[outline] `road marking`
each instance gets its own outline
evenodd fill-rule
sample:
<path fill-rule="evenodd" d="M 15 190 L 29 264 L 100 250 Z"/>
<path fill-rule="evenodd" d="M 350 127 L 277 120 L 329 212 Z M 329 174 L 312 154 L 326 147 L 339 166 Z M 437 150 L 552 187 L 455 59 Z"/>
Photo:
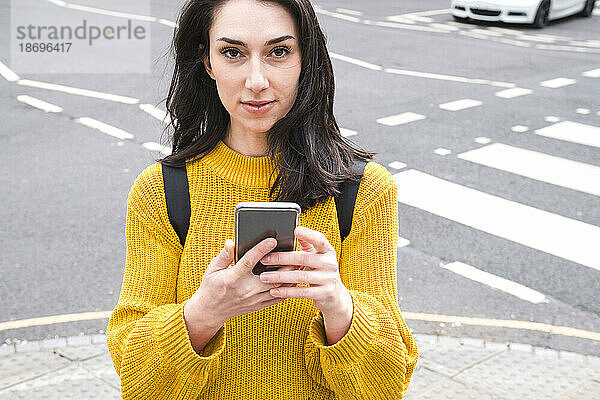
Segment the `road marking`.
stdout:
<path fill-rule="evenodd" d="M 545 295 L 539 292 L 520 284 L 495 275 L 478 269 L 470 265 L 460 262 L 453 262 L 446 264 L 440 264 L 441 267 L 471 280 L 475 281 L 517 297 L 521 299 L 535 304 L 548 303 L 549 301 Z"/>
<path fill-rule="evenodd" d="M 408 246 L 410 243 L 410 241 L 406 239 L 399 236 L 398 235 L 398 239 L 397 243 L 398 243 L 397 247 L 400 248 Z"/>
<path fill-rule="evenodd" d="M 452 153 L 452 151 L 448 149 L 444 148 L 438 148 L 434 150 L 434 153 L 439 155 L 444 156 Z"/>
<path fill-rule="evenodd" d="M 399 16 L 406 15 L 410 15 L 427 16 L 445 14 L 449 13 L 452 11 L 449 9 L 436 9 L 434 10 L 429 10 L 416 12 L 404 14 L 399 15 Z"/>
<path fill-rule="evenodd" d="M 586 77 L 596 78 L 600 78 L 600 68 L 598 69 L 596 69 L 584 72 L 583 73 L 582 75 Z"/>
<path fill-rule="evenodd" d="M 518 125 L 514 126 L 510 129 L 514 132 L 521 133 L 528 131 L 530 129 L 526 126 Z"/>
<path fill-rule="evenodd" d="M 494 36 L 498 37 L 503 35 L 502 33 L 491 30 L 476 28 L 472 29 L 469 31 L 473 33 L 480 34 Z"/>
<path fill-rule="evenodd" d="M 98 312 L 90 312 L 71 314 L 66 314 L 43 317 L 34 318 L 19 320 L 3 322 L 0 323 L 0 331 L 24 328 L 35 326 L 40 326 L 61 323 L 79 321 L 103 319 L 107 319 L 110 317 L 111 311 L 100 311 Z"/>
<path fill-rule="evenodd" d="M 475 137 L 475 142 L 479 143 L 480 144 L 487 144 L 491 142 L 491 139 L 486 137 L 477 137 L 476 139 Z"/>
<path fill-rule="evenodd" d="M 514 329 L 519 329 L 543 332 L 548 334 L 575 337 L 596 341 L 600 341 L 600 333 L 563 326 L 557 326 L 543 323 L 539 323 L 527 321 L 480 318 L 420 313 L 416 313 L 403 311 L 402 315 L 404 319 L 432 322 L 459 323 L 465 325 L 494 327 Z"/>
<path fill-rule="evenodd" d="M 358 18 L 340 13 L 332 12 L 325 10 L 319 7 L 314 7 L 315 12 L 321 14 L 340 19 L 352 22 L 359 22 L 362 21 Z"/>
<path fill-rule="evenodd" d="M 363 15 L 363 12 L 349 9 L 343 8 L 336 8 L 336 11 L 341 13 L 345 13 L 351 15 L 355 15 L 359 16 Z"/>
<path fill-rule="evenodd" d="M 451 81 L 465 83 L 478 84 L 489 85 L 493 86 L 500 87 L 512 88 L 516 86 L 515 84 L 506 82 L 494 81 L 483 79 L 470 78 L 464 77 L 433 73 L 414 71 L 408 70 L 404 70 L 392 68 L 385 68 L 383 72 L 394 74 L 417 77 L 432 79 Z"/>
<path fill-rule="evenodd" d="M 479 39 L 488 40 L 486 39 L 491 39 L 490 36 L 485 35 L 483 34 L 470 31 L 460 31 L 458 32 L 461 36 L 462 35 Z"/>
<path fill-rule="evenodd" d="M 158 108 L 157 108 L 150 104 L 140 104 L 139 107 L 142 110 L 146 112 L 155 118 L 164 123 L 168 123 L 167 118 L 168 114 L 164 111 Z"/>
<path fill-rule="evenodd" d="M 128 104 L 135 104 L 139 103 L 139 99 L 100 92 L 85 89 L 81 89 L 67 86 L 36 81 L 20 79 L 16 84 L 27 86 L 56 91 L 72 94 L 95 98 L 117 102 Z"/>
<path fill-rule="evenodd" d="M 586 115 L 590 114 L 590 110 L 585 108 L 577 108 L 576 111 L 576 113 L 584 115 Z"/>
<path fill-rule="evenodd" d="M 428 32 L 445 33 L 449 33 L 449 31 L 444 29 L 437 29 L 427 26 L 416 25 L 402 24 L 393 22 L 379 21 L 372 21 L 366 20 L 362 22 L 365 24 L 385 27 L 403 29 L 422 31 Z"/>
<path fill-rule="evenodd" d="M 569 45 L 575 46 L 579 46 L 596 48 L 600 48 L 600 44 L 598 43 L 587 41 L 571 41 L 570 40 Z"/>
<path fill-rule="evenodd" d="M 395 126 L 427 118 L 423 115 L 411 112 L 403 113 L 387 117 L 377 119 L 376 121 L 377 123 L 389 126 Z"/>
<path fill-rule="evenodd" d="M 551 37 L 545 37 L 529 35 L 521 34 L 514 37 L 518 40 L 526 40 L 538 42 L 551 43 L 556 41 L 556 39 Z"/>
<path fill-rule="evenodd" d="M 562 78 L 557 78 L 541 82 L 540 85 L 545 87 L 552 88 L 559 88 L 576 83 L 576 79 L 564 78 L 560 77 Z"/>
<path fill-rule="evenodd" d="M 517 40 L 506 38 L 499 38 L 494 40 L 504 43 L 521 47 L 529 47 L 532 45 L 529 43 Z"/>
<path fill-rule="evenodd" d="M 600 239 L 600 227 L 568 218 L 450 182 L 416 170 L 411 169 L 393 174 L 398 187 L 403 189 L 398 191 L 398 201 L 482 231 L 600 271 L 600 254 L 597 250 Z"/>
<path fill-rule="evenodd" d="M 570 121 L 563 121 L 550 126 L 536 130 L 535 133 L 539 135 L 564 141 L 596 147 L 600 147 L 600 128 L 598 127 Z"/>
<path fill-rule="evenodd" d="M 413 20 L 408 18 L 403 17 L 398 15 L 399 16 L 389 16 L 385 18 L 386 20 L 399 23 L 408 24 L 416 24 L 416 21 Z"/>
<path fill-rule="evenodd" d="M 407 164 L 397 161 L 395 161 L 390 163 L 389 162 L 388 166 L 395 169 L 399 170 L 404 168 L 408 165 Z"/>
<path fill-rule="evenodd" d="M 514 88 L 508 89 L 494 93 L 497 97 L 506 98 L 508 99 L 525 95 L 531 94 L 533 90 L 523 88 L 519 88 L 518 87 Z"/>
<path fill-rule="evenodd" d="M 11 82 L 18 81 L 20 77 L 4 64 L 4 63 L 0 62 L 0 75 L 2 75 L 7 81 Z"/>
<path fill-rule="evenodd" d="M 75 121 L 86 126 L 99 130 L 104 133 L 120 139 L 132 139 L 135 137 L 131 134 L 119 128 L 113 126 L 94 119 L 87 117 L 76 118 Z"/>
<path fill-rule="evenodd" d="M 449 25 L 441 23 L 431 23 L 428 25 L 434 28 L 443 29 L 451 31 L 458 31 L 459 29 L 459 28 Z"/>
<path fill-rule="evenodd" d="M 164 25 L 172 27 L 176 27 L 178 26 L 177 23 L 166 19 L 159 19 L 158 22 Z"/>
<path fill-rule="evenodd" d="M 560 118 L 555 116 L 549 116 L 545 117 L 545 119 L 546 122 L 550 122 L 552 123 L 560 121 Z"/>
<path fill-rule="evenodd" d="M 383 67 L 370 63 L 353 58 L 335 53 L 331 52 L 329 52 L 330 57 L 334 59 L 336 59 L 350 63 L 365 68 L 379 71 L 383 70 Z"/>
<path fill-rule="evenodd" d="M 457 323 L 465 325 L 497 327 L 504 328 L 538 331 L 556 335 L 575 337 L 597 341 L 600 341 L 600 333 L 563 326 L 557 326 L 546 324 L 527 321 L 493 319 L 431 314 L 402 311 L 402 315 L 404 319 L 432 322 Z M 100 320 L 109 319 L 112 311 L 99 311 L 97 312 L 91 312 L 72 314 L 67 314 L 10 321 L 4 322 L 0 322 L 0 331 L 61 323 L 91 320 Z"/>
<path fill-rule="evenodd" d="M 486 29 L 493 31 L 494 31 L 505 34 L 514 35 L 520 35 L 523 33 L 520 31 L 511 29 L 496 27 L 489 27 Z"/>
<path fill-rule="evenodd" d="M 61 107 L 26 95 L 17 95 L 17 100 L 24 103 L 47 112 L 59 113 L 63 111 Z"/>
<path fill-rule="evenodd" d="M 600 197 L 600 167 L 538 152 L 519 148 L 499 143 L 495 143 L 477 149 L 458 154 L 458 158 L 540 181 L 595 195 Z"/>
<path fill-rule="evenodd" d="M 123 18 L 139 20 L 151 22 L 156 22 L 157 18 L 156 17 L 133 14 L 113 11 L 92 7 L 74 4 L 65 3 L 66 8 L 93 13 Z"/>
<path fill-rule="evenodd" d="M 457 111 L 474 107 L 479 106 L 483 103 L 477 100 L 467 99 L 462 99 L 442 104 L 439 105 L 439 108 L 450 111 Z"/>
<path fill-rule="evenodd" d="M 165 146 L 155 142 L 146 142 L 141 145 L 148 150 L 153 151 L 159 152 L 165 155 L 170 155 L 172 151 L 170 150 L 172 149 L 167 146 Z"/>
<path fill-rule="evenodd" d="M 551 45 L 541 44 L 537 44 L 535 47 L 539 49 L 553 50 L 566 51 L 571 51 L 585 53 L 596 53 L 594 54 L 600 53 L 600 49 L 587 48 L 570 46 Z"/>
<path fill-rule="evenodd" d="M 357 135 L 357 131 L 344 128 L 340 128 L 340 133 L 343 137 L 347 137 Z"/>

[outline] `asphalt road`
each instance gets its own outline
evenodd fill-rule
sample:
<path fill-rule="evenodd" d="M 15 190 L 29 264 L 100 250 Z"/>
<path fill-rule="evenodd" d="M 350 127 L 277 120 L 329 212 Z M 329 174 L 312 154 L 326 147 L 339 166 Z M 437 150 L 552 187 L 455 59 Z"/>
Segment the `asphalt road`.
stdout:
<path fill-rule="evenodd" d="M 356 132 L 350 138 L 362 147 L 378 152 L 375 160 L 397 177 L 399 196 L 398 290 L 401 309 L 413 331 L 527 343 L 600 356 L 600 340 L 582 339 L 580 333 L 549 333 L 529 325 L 520 330 L 498 321 L 525 321 L 600 333 L 600 206 L 599 197 L 600 137 L 600 4 L 591 18 L 571 17 L 552 23 L 542 31 L 516 25 L 456 23 L 447 10 L 450 1 L 323 1 L 318 1 L 318 18 L 327 36 L 336 76 L 335 114 L 341 127 Z M 4 163 L 0 173 L 0 217 L 2 221 L 0 269 L 0 323 L 49 316 L 111 310 L 119 297 L 125 256 L 125 202 L 136 175 L 161 155 L 142 146 L 146 142 L 161 142 L 162 122 L 139 109 L 139 104 L 128 104 L 28 86 L 0 77 L 0 154 Z M 151 23 L 151 74 L 99 74 L 22 73 L 19 78 L 132 97 L 163 110 L 171 72 L 167 49 L 174 29 L 163 23 Z M 0 330 L 0 343 L 105 332 L 107 318 Z M 0 0 L 0 62 L 10 67 L 9 1 Z M 119 139 L 74 121 L 85 115 L 133 134 L 133 139 Z M 181 2 L 152 1 L 151 15 L 174 22 Z M 47 113 L 16 99 L 23 94 L 64 108 L 61 113 Z M 463 99 L 475 106 L 451 112 L 442 105 Z M 477 323 L 444 322 L 443 316 L 481 318 Z M 542 302 L 522 299 L 529 288 Z M 475 281 L 475 271 L 484 272 L 484 283 Z M 380 119 L 405 114 L 393 123 Z M 499 94 L 510 88 L 528 89 Z"/>

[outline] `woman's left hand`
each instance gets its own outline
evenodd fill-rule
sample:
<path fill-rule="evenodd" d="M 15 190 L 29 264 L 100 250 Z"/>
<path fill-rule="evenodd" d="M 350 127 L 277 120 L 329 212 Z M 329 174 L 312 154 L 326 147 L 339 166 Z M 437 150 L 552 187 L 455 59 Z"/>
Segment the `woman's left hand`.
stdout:
<path fill-rule="evenodd" d="M 259 261 L 265 265 L 298 266 L 299 270 L 285 271 L 273 271 L 260 273 L 260 278 L 263 282 L 274 283 L 282 283 L 309 284 L 309 287 L 282 287 L 270 290 L 271 296 L 286 298 L 302 298 L 313 299 L 314 305 L 322 312 L 324 316 L 333 315 L 352 308 L 352 299 L 348 290 L 341 280 L 335 249 L 329 242 L 324 234 L 306 227 L 298 226 L 295 230 L 295 234 L 301 246 L 301 251 L 277 252 L 272 252 Z"/>

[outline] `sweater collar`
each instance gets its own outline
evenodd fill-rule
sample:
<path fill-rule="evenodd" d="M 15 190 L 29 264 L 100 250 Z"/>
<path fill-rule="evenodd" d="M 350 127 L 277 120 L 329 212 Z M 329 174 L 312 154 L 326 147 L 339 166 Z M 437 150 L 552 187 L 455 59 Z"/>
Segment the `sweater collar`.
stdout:
<path fill-rule="evenodd" d="M 270 187 L 275 180 L 277 176 L 278 171 L 274 172 L 271 178 L 271 182 L 268 181 L 271 173 L 275 168 L 275 163 L 270 160 L 269 156 L 263 156 L 255 157 L 247 156 L 237 152 L 229 147 L 220 139 L 216 146 L 207 154 L 201 158 L 201 162 L 208 166 L 211 170 L 219 176 L 229 181 L 239 185 L 254 187 Z M 281 153 L 279 152 L 276 156 L 277 161 Z"/>

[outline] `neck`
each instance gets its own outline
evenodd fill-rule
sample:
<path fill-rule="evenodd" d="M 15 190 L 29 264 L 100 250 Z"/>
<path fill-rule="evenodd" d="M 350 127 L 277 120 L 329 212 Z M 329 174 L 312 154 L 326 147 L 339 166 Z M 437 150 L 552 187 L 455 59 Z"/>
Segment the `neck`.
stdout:
<path fill-rule="evenodd" d="M 266 132 L 250 132 L 240 129 L 236 129 L 231 123 L 223 141 L 229 148 L 243 155 L 250 157 L 262 157 L 267 155 Z"/>

